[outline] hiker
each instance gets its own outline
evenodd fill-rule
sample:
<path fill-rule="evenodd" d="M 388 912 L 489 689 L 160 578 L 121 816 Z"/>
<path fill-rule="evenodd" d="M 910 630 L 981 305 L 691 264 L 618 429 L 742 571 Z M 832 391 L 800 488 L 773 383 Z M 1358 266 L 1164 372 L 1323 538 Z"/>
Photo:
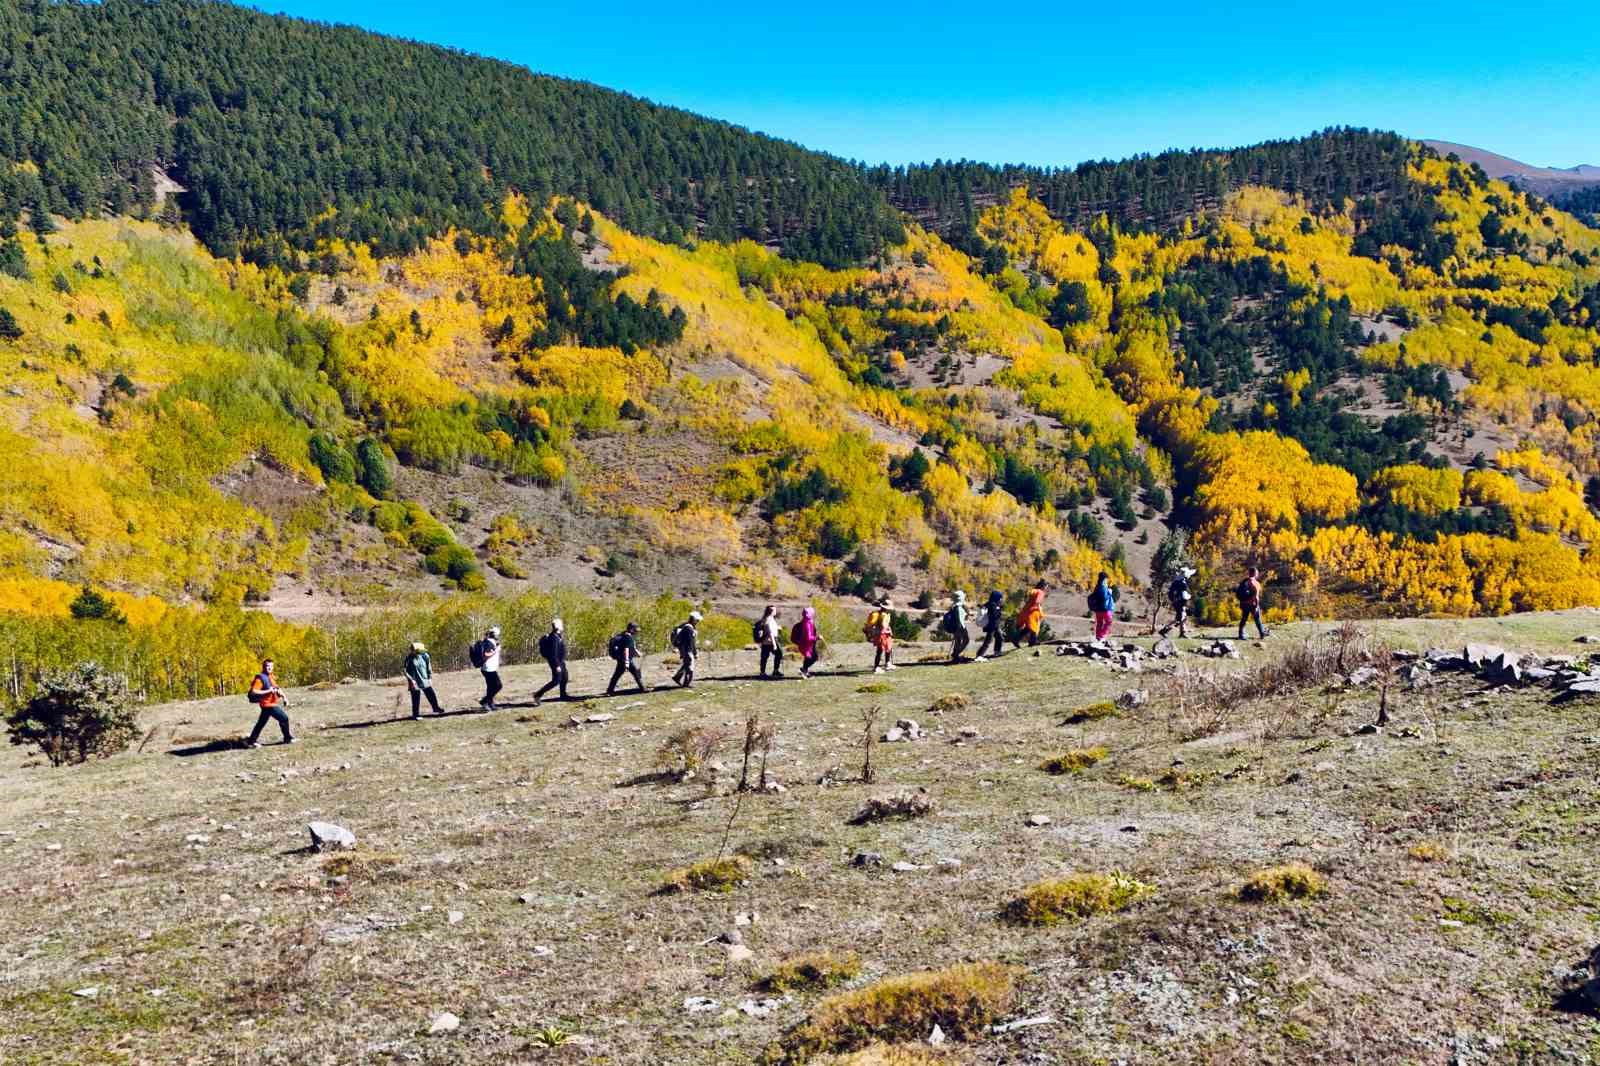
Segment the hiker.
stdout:
<path fill-rule="evenodd" d="M 540 638 L 538 648 L 541 656 L 549 667 L 551 674 L 551 679 L 534 694 L 533 701 L 537 707 L 543 696 L 553 688 L 557 688 L 560 700 L 570 700 L 568 691 L 567 644 L 564 632 L 564 622 L 560 617 L 552 619 L 550 630 Z"/>
<path fill-rule="evenodd" d="M 422 699 L 425 695 L 435 716 L 443 713 L 431 683 L 431 658 L 422 641 L 412 642 L 410 652 L 404 660 L 403 669 L 409 690 L 411 706 L 411 719 L 420 719 L 420 707 Z"/>
<path fill-rule="evenodd" d="M 886 597 L 879 601 L 875 608 L 869 615 L 863 629 L 863 633 L 875 649 L 874 662 L 874 674 L 880 674 L 897 668 L 892 661 L 893 641 L 891 601 Z"/>
<path fill-rule="evenodd" d="M 262 664 L 260 673 L 253 678 L 247 696 L 250 702 L 259 707 L 259 716 L 245 746 L 257 749 L 259 736 L 269 720 L 276 720 L 280 728 L 283 744 L 292 744 L 297 739 L 292 736 L 288 717 L 285 711 L 287 699 L 276 683 L 273 660 L 267 659 Z"/>
<path fill-rule="evenodd" d="M 954 595 L 954 600 L 941 622 L 941 629 L 952 637 L 951 663 L 960 663 L 962 652 L 970 645 L 970 637 L 967 627 L 966 595 L 964 590 L 957 590 Z"/>
<path fill-rule="evenodd" d="M 692 611 L 685 622 L 679 625 L 671 635 L 672 646 L 679 652 L 680 666 L 673 679 L 683 688 L 693 687 L 695 665 L 697 656 L 698 623 L 704 618 L 700 612 Z"/>
<path fill-rule="evenodd" d="M 1047 587 L 1041 578 L 1029 592 L 1024 603 L 1015 620 L 1016 631 L 1011 639 L 1018 648 L 1026 639 L 1030 647 L 1038 647 L 1043 621 L 1043 611 L 1042 606 Z"/>
<path fill-rule="evenodd" d="M 783 633 L 778 621 L 777 608 L 768 604 L 761 618 L 753 627 L 753 636 L 760 649 L 760 677 L 768 678 L 768 663 L 770 658 L 772 664 L 771 679 L 781 679 L 783 675 L 781 669 L 783 654 Z"/>
<path fill-rule="evenodd" d="M 1245 629 L 1247 621 L 1253 619 L 1258 633 L 1258 639 L 1263 639 L 1268 635 L 1263 625 L 1261 606 L 1262 585 L 1259 579 L 1259 569 L 1251 565 L 1246 576 L 1235 589 L 1241 614 L 1238 633 L 1238 640 L 1245 640 Z"/>
<path fill-rule="evenodd" d="M 1180 637 L 1187 637 L 1186 624 L 1189 613 L 1189 605 L 1192 598 L 1190 580 L 1196 572 L 1194 568 L 1183 567 L 1179 569 L 1169 584 L 1166 593 L 1168 601 L 1174 613 L 1174 619 L 1159 630 L 1160 635 L 1164 637 L 1176 626 Z"/>
<path fill-rule="evenodd" d="M 469 657 L 473 665 L 479 669 L 485 681 L 486 693 L 478 702 L 485 711 L 490 712 L 495 710 L 495 698 L 503 686 L 498 673 L 501 659 L 500 627 L 496 626 L 490 628 L 482 639 L 472 645 L 469 651 Z"/>
<path fill-rule="evenodd" d="M 1113 625 L 1116 602 L 1115 593 L 1109 583 L 1108 574 L 1103 571 L 1098 574 L 1096 583 L 1088 598 L 1088 605 L 1093 617 L 1094 641 L 1103 641 L 1110 635 Z"/>
<path fill-rule="evenodd" d="M 813 676 L 811 672 L 819 658 L 819 647 L 821 640 L 815 619 L 815 607 L 808 606 L 803 609 L 801 617 L 791 630 L 790 638 L 802 658 L 800 678 L 809 679 Z"/>
<path fill-rule="evenodd" d="M 639 665 L 640 653 L 637 643 L 638 624 L 630 621 L 623 631 L 613 636 L 608 645 L 608 653 L 617 663 L 606 692 L 606 696 L 614 696 L 617 684 L 625 672 L 631 674 L 640 692 L 646 691 Z"/>
<path fill-rule="evenodd" d="M 974 661 L 984 662 L 989 660 L 988 650 L 992 641 L 993 647 L 993 656 L 997 658 L 1003 654 L 1004 596 L 999 590 L 992 590 L 982 609 L 981 621 L 983 632 L 983 638 Z"/>

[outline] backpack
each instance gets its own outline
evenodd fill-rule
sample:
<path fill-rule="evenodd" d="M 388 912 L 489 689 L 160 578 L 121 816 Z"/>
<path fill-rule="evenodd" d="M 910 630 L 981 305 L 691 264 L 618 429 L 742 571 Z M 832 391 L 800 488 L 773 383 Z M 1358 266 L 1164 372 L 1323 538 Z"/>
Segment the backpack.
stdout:
<path fill-rule="evenodd" d="M 1177 604 L 1187 601 L 1190 595 L 1187 581 L 1181 577 L 1173 579 L 1168 588 L 1167 593 L 1170 602 Z"/>
<path fill-rule="evenodd" d="M 869 642 L 876 642 L 881 635 L 884 625 L 884 613 L 880 611 L 875 611 L 869 615 L 863 627 L 863 634 Z"/>
<path fill-rule="evenodd" d="M 961 631 L 964 627 L 955 606 L 951 606 L 944 615 L 941 624 L 941 628 L 944 632 L 954 635 Z"/>
<path fill-rule="evenodd" d="M 610 658 L 619 662 L 624 660 L 626 644 L 626 634 L 620 633 L 611 637 L 608 646 L 608 654 Z"/>
<path fill-rule="evenodd" d="M 555 634 L 546 632 L 540 639 L 538 645 L 538 650 L 541 657 L 547 660 L 552 660 L 555 656 Z"/>
<path fill-rule="evenodd" d="M 1088 595 L 1088 606 L 1091 611 L 1102 612 L 1109 609 L 1104 588 L 1098 585 Z"/>
<path fill-rule="evenodd" d="M 488 651 L 485 639 L 480 639 L 472 644 L 469 648 L 469 659 L 473 667 L 481 669 L 486 663 L 488 656 Z"/>
<path fill-rule="evenodd" d="M 765 620 L 763 619 L 752 624 L 752 639 L 755 643 L 760 644 L 766 642 L 768 635 L 766 631 Z"/>
<path fill-rule="evenodd" d="M 1255 587 L 1248 577 L 1240 582 L 1235 591 L 1238 600 L 1241 606 L 1253 606 L 1257 600 L 1257 593 Z"/>
<path fill-rule="evenodd" d="M 790 641 L 798 647 L 802 645 L 805 639 L 805 634 L 803 628 L 803 622 L 796 622 L 790 632 Z"/>
<path fill-rule="evenodd" d="M 682 651 L 686 646 L 688 641 L 690 626 L 686 623 L 682 623 L 672 631 L 671 638 L 672 646 L 676 649 Z"/>

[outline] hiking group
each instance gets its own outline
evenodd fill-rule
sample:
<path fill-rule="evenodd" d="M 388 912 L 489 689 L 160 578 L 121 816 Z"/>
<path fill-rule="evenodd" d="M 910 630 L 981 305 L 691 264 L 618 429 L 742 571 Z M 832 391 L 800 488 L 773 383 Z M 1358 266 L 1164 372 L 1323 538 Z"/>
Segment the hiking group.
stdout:
<path fill-rule="evenodd" d="M 1040 579 L 1023 596 L 1020 608 L 1006 627 L 1006 597 L 994 589 L 974 616 L 983 637 L 970 661 L 964 656 L 972 641 L 969 628 L 974 620 L 964 590 L 956 591 L 937 628 L 952 641 L 949 662 L 986 661 L 1003 655 L 1008 641 L 1016 648 L 1037 648 L 1044 638 L 1044 603 L 1049 587 Z M 795 623 L 785 632 L 777 606 L 768 605 L 750 630 L 759 655 L 758 674 L 761 679 L 782 679 L 787 644 L 792 646 L 800 658 L 799 679 L 812 678 L 824 645 L 813 606 L 804 607 Z M 267 723 L 276 721 L 284 743 L 293 743 L 286 697 L 277 684 L 273 661 L 268 658 L 249 686 L 248 699 L 260 712 L 246 745 L 255 748 Z M 550 670 L 550 679 L 531 696 L 535 707 L 554 689 L 561 700 L 569 700 L 568 643 L 563 620 L 557 617 L 538 641 L 538 654 Z M 484 678 L 484 694 L 477 703 L 484 712 L 493 712 L 504 686 L 499 674 L 502 656 L 501 628 L 494 625 L 468 647 L 468 659 Z M 896 617 L 891 600 L 885 596 L 873 604 L 861 631 L 873 651 L 873 673 L 880 674 L 898 669 L 894 661 Z M 638 692 L 648 691 L 643 678 L 638 622 L 631 621 L 607 642 L 607 655 L 616 663 L 604 694 L 614 696 L 623 677 L 631 677 Z M 409 693 L 412 720 L 419 719 L 424 699 L 435 716 L 444 714 L 432 684 L 432 659 L 424 643 L 415 641 L 403 661 L 402 670 Z M 672 681 L 688 689 L 695 685 L 702 612 L 693 611 L 670 632 L 669 641 L 679 660 Z M 1187 637 L 1195 569 L 1184 567 L 1172 577 L 1164 593 L 1173 618 L 1157 631 L 1164 637 L 1175 627 L 1180 637 Z M 1107 572 L 1099 573 L 1087 600 L 1095 641 L 1105 641 L 1113 630 L 1118 595 Z M 1262 614 L 1262 587 L 1258 568 L 1252 566 L 1233 591 L 1240 610 L 1238 637 L 1243 641 L 1247 624 L 1253 621 L 1259 639 L 1267 636 Z"/>

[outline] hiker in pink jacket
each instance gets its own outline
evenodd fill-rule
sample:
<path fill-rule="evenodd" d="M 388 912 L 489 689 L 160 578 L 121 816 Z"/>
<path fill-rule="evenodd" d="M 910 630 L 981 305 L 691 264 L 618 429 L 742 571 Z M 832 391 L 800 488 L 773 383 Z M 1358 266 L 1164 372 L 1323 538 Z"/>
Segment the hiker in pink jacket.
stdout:
<path fill-rule="evenodd" d="M 819 659 L 818 650 L 820 639 L 815 620 L 815 609 L 809 606 L 803 609 L 802 617 L 791 630 L 790 639 L 803 659 L 800 674 L 801 678 L 810 678 L 812 668 Z"/>

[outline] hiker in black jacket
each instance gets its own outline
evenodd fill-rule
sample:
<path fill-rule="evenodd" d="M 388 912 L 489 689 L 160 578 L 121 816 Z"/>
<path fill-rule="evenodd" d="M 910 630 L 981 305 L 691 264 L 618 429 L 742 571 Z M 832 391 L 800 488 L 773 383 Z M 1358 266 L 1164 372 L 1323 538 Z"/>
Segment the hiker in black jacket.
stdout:
<path fill-rule="evenodd" d="M 673 679 L 682 687 L 692 687 L 697 655 L 697 626 L 703 617 L 700 612 L 694 611 L 689 614 L 688 619 L 674 630 L 671 637 L 674 648 L 678 651 L 680 658 L 680 666 Z"/>
<path fill-rule="evenodd" d="M 985 661 L 989 658 L 988 649 L 993 642 L 993 657 L 998 658 L 1003 654 L 1004 634 L 1004 596 L 999 590 L 992 590 L 982 609 L 981 621 L 983 634 L 983 638 L 974 661 Z"/>
<path fill-rule="evenodd" d="M 550 630 L 539 640 L 539 653 L 549 667 L 552 678 L 534 694 L 533 703 L 538 706 L 543 696 L 553 688 L 558 688 L 561 701 L 570 699 L 567 687 L 569 678 L 567 666 L 567 645 L 564 633 L 563 619 L 554 618 Z"/>
<path fill-rule="evenodd" d="M 639 666 L 640 654 L 636 638 L 639 627 L 636 622 L 630 622 L 622 632 L 612 637 L 608 647 L 609 654 L 617 663 L 606 692 L 607 697 L 615 695 L 616 685 L 625 673 L 631 674 L 641 693 L 646 691 Z"/>

